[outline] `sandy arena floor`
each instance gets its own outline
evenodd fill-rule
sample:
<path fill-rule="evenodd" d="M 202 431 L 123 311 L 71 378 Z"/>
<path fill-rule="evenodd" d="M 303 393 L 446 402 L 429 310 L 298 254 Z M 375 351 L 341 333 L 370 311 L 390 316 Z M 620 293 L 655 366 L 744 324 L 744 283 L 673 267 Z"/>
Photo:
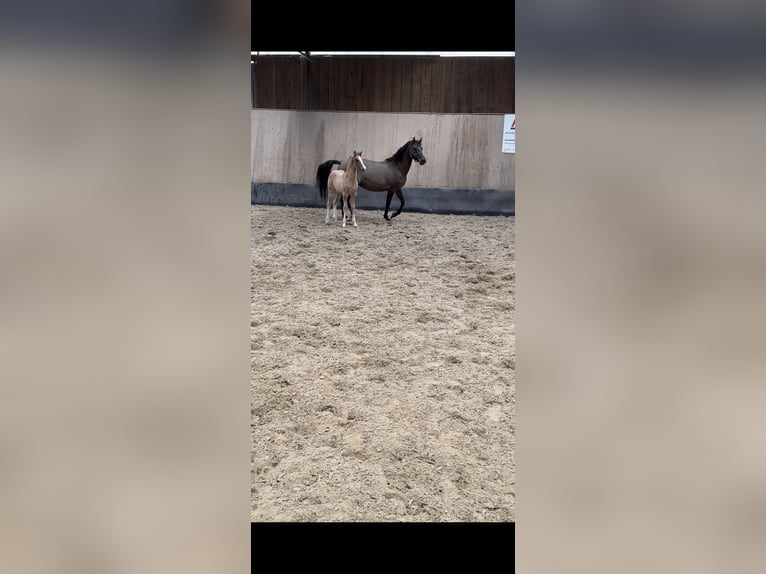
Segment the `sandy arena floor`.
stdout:
<path fill-rule="evenodd" d="M 378 211 L 357 211 L 358 228 L 324 223 L 325 209 L 251 206 L 251 255 L 252 521 L 515 521 L 514 413 L 515 323 L 515 253 L 514 218 L 438 215 L 404 212 L 389 225 Z"/>

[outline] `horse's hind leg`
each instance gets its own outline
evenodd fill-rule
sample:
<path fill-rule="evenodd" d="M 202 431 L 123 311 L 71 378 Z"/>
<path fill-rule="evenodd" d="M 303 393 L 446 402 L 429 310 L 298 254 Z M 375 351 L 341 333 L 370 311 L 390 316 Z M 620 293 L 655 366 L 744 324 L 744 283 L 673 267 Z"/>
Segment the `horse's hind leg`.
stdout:
<path fill-rule="evenodd" d="M 330 190 L 328 188 L 326 203 L 327 210 L 325 223 L 329 225 L 330 204 L 331 200 L 331 196 L 332 194 Z"/>
<path fill-rule="evenodd" d="M 344 194 L 345 195 L 341 197 L 341 207 L 343 211 L 344 204 L 348 201 L 347 195 L 346 197 L 345 194 Z M 345 213 L 342 218 L 342 227 L 344 227 L 345 229 L 346 223 L 346 218 Z"/>
<path fill-rule="evenodd" d="M 405 203 L 401 189 L 396 189 L 395 192 L 397 196 L 400 201 L 400 205 L 396 213 L 392 215 L 392 219 L 397 216 L 401 213 Z"/>

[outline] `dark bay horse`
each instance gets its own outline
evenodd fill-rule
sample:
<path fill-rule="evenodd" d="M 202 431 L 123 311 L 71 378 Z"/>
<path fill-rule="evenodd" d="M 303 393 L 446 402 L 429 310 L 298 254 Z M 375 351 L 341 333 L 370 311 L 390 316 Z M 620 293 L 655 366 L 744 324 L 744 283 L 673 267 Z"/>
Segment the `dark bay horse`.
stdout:
<path fill-rule="evenodd" d="M 405 184 L 413 160 L 423 165 L 427 162 L 422 149 L 422 138 L 417 140 L 413 138 L 401 146 L 392 156 L 383 161 L 364 160 L 367 168 L 359 174 L 359 186 L 369 191 L 376 192 L 387 192 L 384 218 L 389 221 L 400 214 L 404 206 L 404 199 L 402 193 L 402 188 Z M 316 176 L 316 180 L 320 193 L 320 197 L 324 198 L 327 191 L 327 183 L 330 172 L 334 169 L 334 164 L 339 164 L 339 169 L 345 169 L 348 161 L 329 160 L 319 165 Z M 395 193 L 400 201 L 399 209 L 389 218 L 388 213 L 392 197 Z"/>

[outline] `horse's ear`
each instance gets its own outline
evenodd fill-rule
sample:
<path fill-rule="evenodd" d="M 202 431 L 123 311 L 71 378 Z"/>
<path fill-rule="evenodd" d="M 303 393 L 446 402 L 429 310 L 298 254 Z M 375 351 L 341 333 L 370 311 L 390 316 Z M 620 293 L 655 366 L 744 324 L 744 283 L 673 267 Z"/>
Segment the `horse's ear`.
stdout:
<path fill-rule="evenodd" d="M 422 143 L 422 137 L 418 140 L 417 141 L 418 143 Z"/>

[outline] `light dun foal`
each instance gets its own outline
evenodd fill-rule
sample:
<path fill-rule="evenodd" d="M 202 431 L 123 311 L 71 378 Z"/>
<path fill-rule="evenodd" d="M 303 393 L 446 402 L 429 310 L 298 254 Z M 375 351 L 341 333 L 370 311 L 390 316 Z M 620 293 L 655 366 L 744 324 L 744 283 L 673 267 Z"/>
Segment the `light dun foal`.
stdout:
<path fill-rule="evenodd" d="M 327 187 L 328 191 L 327 196 L 327 212 L 325 224 L 329 223 L 330 206 L 332 202 L 333 212 L 333 220 L 336 220 L 336 205 L 339 198 L 341 199 L 341 205 L 343 222 L 342 227 L 346 227 L 346 215 L 343 207 L 346 206 L 351 215 L 353 226 L 357 227 L 355 216 L 355 203 L 358 187 L 358 173 L 367 169 L 361 157 L 363 152 L 354 151 L 348 160 L 346 170 L 334 170 L 330 172 Z"/>

